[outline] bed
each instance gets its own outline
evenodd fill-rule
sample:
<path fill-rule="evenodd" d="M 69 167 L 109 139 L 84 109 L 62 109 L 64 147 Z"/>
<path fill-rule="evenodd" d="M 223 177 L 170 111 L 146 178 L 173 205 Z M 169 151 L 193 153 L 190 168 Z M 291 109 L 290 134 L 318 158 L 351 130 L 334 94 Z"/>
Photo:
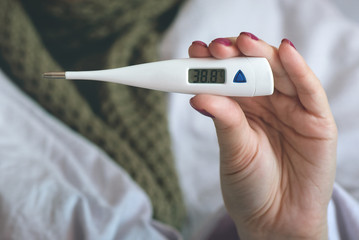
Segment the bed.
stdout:
<path fill-rule="evenodd" d="M 226 214 L 220 191 L 218 171 L 218 147 L 214 128 L 211 120 L 200 115 L 191 108 L 188 102 L 192 96 L 172 93 L 168 95 L 169 106 L 168 110 L 173 149 L 181 185 L 187 209 L 186 225 L 181 233 L 152 219 L 151 205 L 147 196 L 120 167 L 114 164 L 105 153 L 49 115 L 8 80 L 7 75 L 0 73 L 0 239 L 181 239 L 207 239 L 210 231 Z M 278 45 L 283 37 L 290 39 L 302 54 L 321 81 L 327 93 L 339 130 L 339 135 L 336 192 L 329 209 L 330 234 L 332 240 L 348 235 L 359 236 L 359 159 L 358 155 L 359 129 L 359 43 L 359 17 L 351 11 L 359 6 L 355 0 L 340 1 L 316 0 L 274 0 L 270 1 L 258 0 L 247 1 L 241 0 L 188 0 L 183 6 L 174 22 L 159 45 L 160 59 L 186 58 L 188 46 L 195 40 L 201 40 L 208 43 L 217 37 L 236 36 L 243 31 L 251 32 L 273 45 Z M 338 206 L 344 200 L 348 205 Z M 114 181 L 121 183 L 113 186 Z M 357 226 L 352 228 L 347 225 Z"/>

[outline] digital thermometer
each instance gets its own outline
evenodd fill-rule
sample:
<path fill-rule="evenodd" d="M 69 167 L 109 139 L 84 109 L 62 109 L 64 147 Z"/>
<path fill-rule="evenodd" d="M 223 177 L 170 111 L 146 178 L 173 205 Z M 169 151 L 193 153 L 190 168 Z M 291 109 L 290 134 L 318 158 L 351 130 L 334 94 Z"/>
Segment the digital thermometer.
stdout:
<path fill-rule="evenodd" d="M 268 61 L 264 58 L 256 58 L 239 57 L 219 60 L 212 58 L 197 58 L 179 59 L 155 62 L 142 64 L 119 68 L 105 70 L 85 71 L 50 72 L 43 75 L 45 78 L 62 79 L 94 80 L 118 83 L 132 86 L 162 91 L 192 94 L 198 94 L 202 93 L 229 96 L 260 96 L 272 94 L 274 88 L 273 75 Z"/>

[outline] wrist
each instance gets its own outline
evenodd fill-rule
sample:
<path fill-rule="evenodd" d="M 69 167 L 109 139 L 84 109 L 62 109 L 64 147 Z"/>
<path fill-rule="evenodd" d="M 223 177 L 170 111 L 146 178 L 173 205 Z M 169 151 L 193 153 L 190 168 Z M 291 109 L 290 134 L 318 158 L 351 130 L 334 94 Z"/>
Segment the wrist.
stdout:
<path fill-rule="evenodd" d="M 280 239 L 286 240 L 291 239 L 289 240 L 294 240 L 298 239 L 303 240 L 328 240 L 328 229 L 327 220 L 321 224 L 318 225 L 314 224 L 308 228 L 308 224 L 302 227 L 295 225 L 297 223 L 293 223 L 293 229 L 287 229 L 283 230 L 279 229 L 263 229 L 257 226 L 249 227 L 245 227 L 240 224 L 235 224 L 237 229 L 238 235 L 240 239 L 249 240 L 282 240 Z"/>

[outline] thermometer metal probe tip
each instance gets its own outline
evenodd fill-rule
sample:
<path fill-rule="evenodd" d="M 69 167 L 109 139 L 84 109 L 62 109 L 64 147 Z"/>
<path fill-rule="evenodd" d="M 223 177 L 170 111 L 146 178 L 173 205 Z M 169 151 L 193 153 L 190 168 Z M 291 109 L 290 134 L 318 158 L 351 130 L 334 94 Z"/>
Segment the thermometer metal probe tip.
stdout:
<path fill-rule="evenodd" d="M 43 73 L 43 78 L 50 79 L 66 79 L 65 72 L 46 72 L 48 73 Z"/>

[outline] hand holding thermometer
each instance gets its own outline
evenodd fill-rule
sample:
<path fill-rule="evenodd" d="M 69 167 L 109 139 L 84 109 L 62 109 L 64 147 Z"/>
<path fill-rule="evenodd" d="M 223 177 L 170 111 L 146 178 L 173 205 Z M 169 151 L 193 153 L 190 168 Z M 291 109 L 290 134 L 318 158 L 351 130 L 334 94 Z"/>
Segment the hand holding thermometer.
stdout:
<path fill-rule="evenodd" d="M 148 63 L 113 69 L 92 71 L 78 71 L 54 72 L 44 73 L 43 77 L 53 79 L 71 79 L 94 80 L 118 83 L 138 87 L 162 91 L 192 94 L 197 94 L 202 93 L 229 96 L 260 96 L 272 94 L 274 88 L 273 75 L 268 61 L 264 58 L 256 58 L 239 57 L 219 60 L 212 58 L 200 58 L 178 59 Z"/>

